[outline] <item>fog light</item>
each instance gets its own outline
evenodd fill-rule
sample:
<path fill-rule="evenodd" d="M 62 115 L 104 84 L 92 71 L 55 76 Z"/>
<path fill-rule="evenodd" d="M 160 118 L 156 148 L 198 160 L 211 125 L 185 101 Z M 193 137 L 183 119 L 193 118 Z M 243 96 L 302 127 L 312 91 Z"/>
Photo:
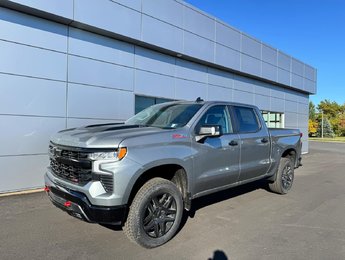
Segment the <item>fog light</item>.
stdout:
<path fill-rule="evenodd" d="M 71 201 L 66 201 L 64 204 L 65 207 L 71 207 L 72 204 Z"/>

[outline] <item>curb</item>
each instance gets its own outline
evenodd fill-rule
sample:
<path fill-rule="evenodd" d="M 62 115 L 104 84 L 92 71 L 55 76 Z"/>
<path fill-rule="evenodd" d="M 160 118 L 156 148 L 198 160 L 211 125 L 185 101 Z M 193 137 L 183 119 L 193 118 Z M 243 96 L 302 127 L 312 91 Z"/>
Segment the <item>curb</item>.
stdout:
<path fill-rule="evenodd" d="M 345 142 L 339 141 L 329 141 L 315 140 L 310 140 L 309 138 L 309 141 L 314 142 L 328 143 L 332 143 L 345 144 Z"/>
<path fill-rule="evenodd" d="M 0 193 L 0 198 L 3 197 L 13 196 L 18 195 L 23 195 L 35 193 L 42 192 L 45 190 L 42 188 L 38 188 L 36 189 L 27 190 L 21 191 L 10 192 L 4 193 Z"/>

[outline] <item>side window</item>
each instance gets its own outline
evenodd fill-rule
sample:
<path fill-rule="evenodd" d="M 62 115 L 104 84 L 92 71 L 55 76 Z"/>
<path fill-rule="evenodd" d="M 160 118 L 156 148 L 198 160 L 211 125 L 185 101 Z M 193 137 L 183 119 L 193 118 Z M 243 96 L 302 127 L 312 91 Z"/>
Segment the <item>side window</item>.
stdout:
<path fill-rule="evenodd" d="M 222 130 L 223 135 L 224 134 L 233 133 L 233 129 L 227 107 L 223 105 L 219 105 L 211 107 L 207 110 L 199 121 L 195 129 L 195 132 L 199 132 L 201 126 L 214 125 L 220 125 Z"/>
<path fill-rule="evenodd" d="M 246 107 L 234 107 L 234 109 L 239 125 L 239 132 L 246 133 L 253 132 L 257 132 L 260 128 L 259 122 L 255 112 L 254 109 Z"/>

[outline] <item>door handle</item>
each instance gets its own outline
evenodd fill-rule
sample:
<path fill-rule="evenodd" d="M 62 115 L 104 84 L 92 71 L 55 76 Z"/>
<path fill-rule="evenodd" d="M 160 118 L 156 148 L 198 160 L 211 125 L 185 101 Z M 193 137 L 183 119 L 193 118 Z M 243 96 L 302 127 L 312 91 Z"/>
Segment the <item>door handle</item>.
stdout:
<path fill-rule="evenodd" d="M 264 139 L 261 139 L 262 144 L 263 143 L 267 143 L 269 140 L 266 138 L 262 138 Z"/>
<path fill-rule="evenodd" d="M 234 140 L 233 139 L 230 143 L 229 141 L 229 145 L 232 146 L 237 146 L 238 144 L 238 142 Z"/>

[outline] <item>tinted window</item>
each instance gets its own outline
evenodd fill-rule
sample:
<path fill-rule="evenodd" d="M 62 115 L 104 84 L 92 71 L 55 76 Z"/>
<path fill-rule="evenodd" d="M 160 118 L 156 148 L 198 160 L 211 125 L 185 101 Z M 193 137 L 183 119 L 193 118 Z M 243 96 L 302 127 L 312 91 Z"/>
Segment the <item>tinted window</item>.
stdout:
<path fill-rule="evenodd" d="M 234 107 L 234 109 L 239 125 L 239 131 L 242 132 L 255 132 L 259 130 L 260 128 L 258 120 L 256 115 L 254 109 L 246 107 Z"/>
<path fill-rule="evenodd" d="M 217 105 L 212 107 L 208 109 L 199 121 L 197 125 L 195 130 L 197 134 L 199 131 L 201 126 L 214 125 L 220 125 L 221 127 L 222 133 L 226 134 L 229 133 L 233 133 L 233 130 L 229 114 L 226 106 L 221 105 Z"/>

